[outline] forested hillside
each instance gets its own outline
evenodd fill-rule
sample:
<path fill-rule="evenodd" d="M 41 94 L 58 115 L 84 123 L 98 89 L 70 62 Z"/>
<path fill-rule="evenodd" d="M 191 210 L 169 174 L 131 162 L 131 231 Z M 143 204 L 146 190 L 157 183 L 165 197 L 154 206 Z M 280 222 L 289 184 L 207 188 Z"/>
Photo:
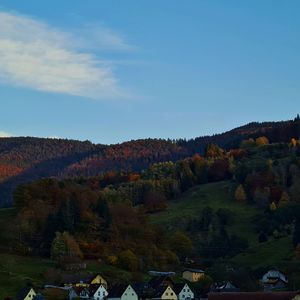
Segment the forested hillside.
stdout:
<path fill-rule="evenodd" d="M 270 142 L 266 135 L 244 139 L 237 148 L 225 149 L 215 144 L 206 145 L 203 155 L 195 154 L 188 156 L 185 148 L 172 141 L 150 140 L 137 141 L 109 147 L 102 146 L 95 150 L 106 154 L 107 158 L 117 157 L 119 164 L 115 171 L 108 171 L 96 176 L 72 176 L 64 178 L 62 169 L 56 177 L 42 179 L 18 186 L 14 193 L 14 210 L 4 210 L 0 217 L 1 240 L 6 242 L 0 248 L 1 252 L 42 257 L 55 262 L 55 278 L 67 267 L 83 261 L 98 261 L 100 269 L 115 268 L 123 272 L 129 272 L 131 281 L 150 269 L 167 270 L 181 270 L 184 266 L 203 268 L 215 279 L 235 281 L 244 290 L 257 290 L 256 278 L 269 267 L 280 266 L 292 280 L 291 284 L 300 287 L 298 272 L 300 265 L 300 142 L 298 131 L 288 142 Z M 147 163 L 149 167 L 140 169 L 147 156 L 151 157 Z M 158 161 L 173 154 L 173 160 L 152 163 Z M 287 124 L 298 129 L 299 120 Z M 88 161 L 86 156 L 82 161 L 78 166 L 86 166 Z M 130 170 L 119 171 L 125 163 Z M 256 259 L 261 255 L 267 258 L 263 261 Z M 154 155 L 156 148 L 160 149 L 160 155 Z M 228 266 L 235 272 L 228 273 Z M 97 152 L 90 156 L 100 157 Z M 74 162 L 66 167 L 69 171 Z M 178 159 L 182 154 L 184 158 Z"/>
<path fill-rule="evenodd" d="M 70 140 L 33 138 L 29 137 L 0 138 L 0 206 L 10 206 L 12 202 L 12 191 L 20 184 L 41 178 L 50 177 L 64 178 L 73 177 L 83 177 L 98 176 L 108 171 L 140 171 L 157 162 L 174 161 L 190 156 L 196 153 L 203 155 L 208 144 L 215 144 L 227 150 L 239 147 L 242 140 L 266 136 L 270 142 L 289 142 L 291 138 L 300 136 L 300 122 L 298 116 L 295 120 L 283 122 L 251 123 L 224 133 L 211 136 L 201 137 L 190 140 L 176 140 L 148 139 L 132 141 L 114 145 L 95 145 L 88 141 L 83 142 Z"/>

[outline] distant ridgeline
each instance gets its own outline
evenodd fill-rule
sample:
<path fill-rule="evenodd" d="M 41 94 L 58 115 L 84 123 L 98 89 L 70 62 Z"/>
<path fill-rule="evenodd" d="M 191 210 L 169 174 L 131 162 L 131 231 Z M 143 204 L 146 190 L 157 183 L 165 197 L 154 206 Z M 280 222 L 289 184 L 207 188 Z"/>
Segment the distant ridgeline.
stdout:
<path fill-rule="evenodd" d="M 181 139 L 177 140 L 150 139 L 136 140 L 114 145 L 107 145 L 93 144 L 87 140 L 83 142 L 63 139 L 49 139 L 26 137 L 0 138 L 0 207 L 12 206 L 12 195 L 15 188 L 19 185 L 43 178 L 51 177 L 60 178 L 72 178 L 76 177 L 87 178 L 93 176 L 98 176 L 109 171 L 120 171 L 129 172 L 140 171 L 157 162 L 175 161 L 197 154 L 203 155 L 208 144 L 215 144 L 227 150 L 237 148 L 243 140 L 264 136 L 268 138 L 270 143 L 281 142 L 290 142 L 291 138 L 300 138 L 300 121 L 298 116 L 295 120 L 278 122 L 251 123 L 224 133 L 211 136 L 206 136 L 188 140 Z"/>

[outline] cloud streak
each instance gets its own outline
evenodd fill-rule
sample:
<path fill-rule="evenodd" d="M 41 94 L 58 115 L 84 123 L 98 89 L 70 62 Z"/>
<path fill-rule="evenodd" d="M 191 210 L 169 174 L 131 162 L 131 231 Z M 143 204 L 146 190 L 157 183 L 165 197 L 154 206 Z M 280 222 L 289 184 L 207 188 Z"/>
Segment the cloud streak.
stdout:
<path fill-rule="evenodd" d="M 81 43 L 80 47 L 76 41 L 77 37 L 52 27 L 44 23 L 25 16 L 4 12 L 0 12 L 0 81 L 5 84 L 29 88 L 40 91 L 66 94 L 97 99 L 117 98 L 128 97 L 127 93 L 121 88 L 112 69 L 111 64 L 104 60 L 99 60 L 95 55 L 83 51 L 82 43 L 88 40 L 77 38 Z M 130 46 L 125 43 L 122 38 L 115 33 L 109 30 L 99 30 L 93 29 L 91 36 L 97 35 L 97 44 L 106 49 L 130 50 Z M 90 48 L 90 45 L 86 45 L 86 49 Z"/>

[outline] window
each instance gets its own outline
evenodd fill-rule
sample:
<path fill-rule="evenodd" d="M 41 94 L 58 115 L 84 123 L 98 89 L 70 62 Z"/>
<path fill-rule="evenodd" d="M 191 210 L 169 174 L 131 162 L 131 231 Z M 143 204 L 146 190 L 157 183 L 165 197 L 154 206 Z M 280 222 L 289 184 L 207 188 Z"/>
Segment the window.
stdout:
<path fill-rule="evenodd" d="M 168 293 L 166 293 L 166 296 L 168 296 Z"/>
<path fill-rule="evenodd" d="M 173 296 L 173 293 L 170 294 Z"/>

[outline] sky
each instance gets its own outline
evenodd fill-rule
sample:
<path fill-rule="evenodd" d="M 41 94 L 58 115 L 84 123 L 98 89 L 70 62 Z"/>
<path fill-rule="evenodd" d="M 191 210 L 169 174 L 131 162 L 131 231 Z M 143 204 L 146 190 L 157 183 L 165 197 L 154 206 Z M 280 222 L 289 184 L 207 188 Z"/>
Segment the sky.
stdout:
<path fill-rule="evenodd" d="M 299 112 L 300 94 L 300 1 L 262 0 L 163 0 L 43 0 L 0 0 L 0 136 L 31 136 L 69 138 L 109 144 L 142 138 L 189 138 L 222 132 L 253 121 L 270 121 L 291 119 Z"/>

